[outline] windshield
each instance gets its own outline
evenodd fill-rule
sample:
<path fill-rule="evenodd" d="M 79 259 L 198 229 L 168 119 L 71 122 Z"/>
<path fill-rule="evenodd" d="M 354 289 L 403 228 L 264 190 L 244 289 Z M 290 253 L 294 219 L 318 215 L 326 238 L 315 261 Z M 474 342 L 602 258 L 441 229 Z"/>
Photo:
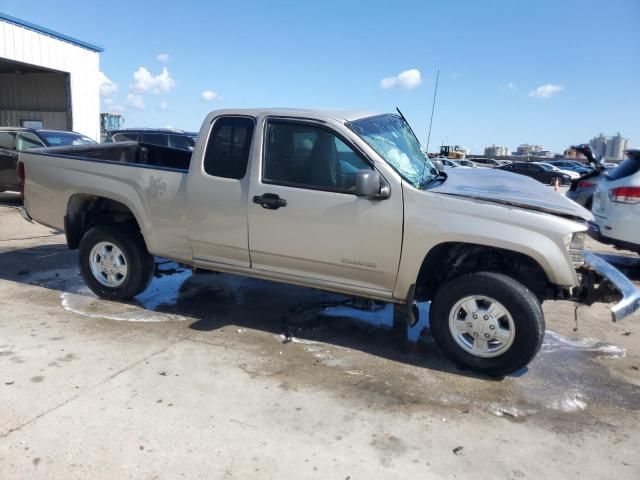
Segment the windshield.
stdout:
<path fill-rule="evenodd" d="M 418 189 L 422 184 L 437 177 L 438 172 L 434 165 L 422 151 L 418 140 L 405 120 L 401 116 L 390 114 L 376 116 L 363 119 L 348 123 L 347 126 L 357 134 L 406 180 Z"/>
<path fill-rule="evenodd" d="M 81 145 L 95 144 L 96 142 L 90 138 L 80 134 L 71 132 L 45 131 L 40 130 L 38 134 L 45 139 L 48 146 L 58 146 Z"/>

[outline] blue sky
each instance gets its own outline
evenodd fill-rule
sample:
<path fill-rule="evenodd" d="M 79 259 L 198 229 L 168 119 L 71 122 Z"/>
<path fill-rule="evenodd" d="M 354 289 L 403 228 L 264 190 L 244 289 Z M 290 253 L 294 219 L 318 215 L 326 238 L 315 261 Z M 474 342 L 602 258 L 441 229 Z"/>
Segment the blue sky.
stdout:
<path fill-rule="evenodd" d="M 196 130 L 207 112 L 219 108 L 279 106 L 364 109 L 378 111 L 393 111 L 396 105 L 403 111 L 424 143 L 426 137 L 436 73 L 440 68 L 440 81 L 430 151 L 442 143 L 468 145 L 473 153 L 481 153 L 486 144 L 502 144 L 514 149 L 520 143 L 537 143 L 558 152 L 572 143 L 587 141 L 600 132 L 611 135 L 619 131 L 640 147 L 640 58 L 640 0 L 434 1 L 209 1 L 99 2 L 63 0 L 30 2 L 5 2 L 2 8 L 6 13 L 104 47 L 100 69 L 118 88 L 104 88 L 103 110 L 124 109 L 125 126 L 172 127 Z"/>

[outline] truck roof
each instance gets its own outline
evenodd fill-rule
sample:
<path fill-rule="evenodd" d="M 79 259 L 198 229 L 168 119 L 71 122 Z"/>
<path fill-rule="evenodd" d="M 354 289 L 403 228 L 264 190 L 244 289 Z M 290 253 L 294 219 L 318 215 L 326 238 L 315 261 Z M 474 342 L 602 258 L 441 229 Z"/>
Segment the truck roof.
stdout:
<path fill-rule="evenodd" d="M 229 109 L 217 110 L 210 113 L 209 116 L 217 116 L 222 114 L 231 115 L 240 115 L 257 116 L 261 114 L 280 116 L 304 117 L 318 119 L 326 119 L 337 120 L 343 122 L 347 122 L 374 116 L 381 114 L 379 112 L 348 110 L 319 109 L 311 108 L 248 108 L 246 109 Z"/>

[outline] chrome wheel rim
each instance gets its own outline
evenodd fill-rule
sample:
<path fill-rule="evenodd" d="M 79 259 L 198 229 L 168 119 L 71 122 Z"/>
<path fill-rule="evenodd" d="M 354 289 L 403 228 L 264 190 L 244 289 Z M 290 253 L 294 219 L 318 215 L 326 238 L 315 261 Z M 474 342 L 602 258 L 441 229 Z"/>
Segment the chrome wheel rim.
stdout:
<path fill-rule="evenodd" d="M 477 357 L 490 358 L 498 356 L 506 352 L 511 346 L 515 338 L 515 326 L 512 316 L 504 306 L 494 299 L 484 296 L 474 295 L 462 298 L 452 308 L 449 315 L 449 328 L 454 340 L 463 350 Z"/>
<path fill-rule="evenodd" d="M 121 250 L 115 244 L 108 242 L 100 242 L 93 247 L 90 253 L 89 261 L 91 270 L 94 277 L 98 282 L 107 287 L 113 288 L 121 286 L 126 279 L 128 270 L 126 258 Z"/>

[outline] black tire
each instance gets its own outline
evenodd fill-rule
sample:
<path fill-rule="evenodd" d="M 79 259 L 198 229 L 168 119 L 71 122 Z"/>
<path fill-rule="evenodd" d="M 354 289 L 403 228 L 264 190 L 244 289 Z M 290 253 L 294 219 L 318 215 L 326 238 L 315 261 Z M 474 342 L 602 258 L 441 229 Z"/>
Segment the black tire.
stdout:
<path fill-rule="evenodd" d="M 525 367 L 535 356 L 541 347 L 544 338 L 545 324 L 542 308 L 534 293 L 517 281 L 507 275 L 491 272 L 480 272 L 462 276 L 449 281 L 440 288 L 433 299 L 430 310 L 430 327 L 435 341 L 444 354 L 460 367 L 482 374 L 493 376 L 503 376 Z M 507 311 L 513 320 L 514 330 L 513 342 L 505 351 L 496 356 L 487 358 L 470 353 L 457 343 L 449 325 L 449 316 L 456 303 L 464 298 L 473 295 L 491 298 L 500 303 Z"/>
<path fill-rule="evenodd" d="M 125 228 L 113 226 L 98 226 L 92 228 L 85 233 L 79 245 L 79 261 L 80 271 L 87 286 L 99 297 L 112 300 L 129 300 L 146 289 L 152 279 L 155 269 L 154 258 L 147 250 L 142 235 L 133 228 Z M 90 264 L 90 255 L 93 247 L 102 242 L 108 242 L 118 247 L 126 259 L 127 273 L 121 285 L 114 287 L 110 287 L 103 284 L 98 280 L 92 271 Z"/>

